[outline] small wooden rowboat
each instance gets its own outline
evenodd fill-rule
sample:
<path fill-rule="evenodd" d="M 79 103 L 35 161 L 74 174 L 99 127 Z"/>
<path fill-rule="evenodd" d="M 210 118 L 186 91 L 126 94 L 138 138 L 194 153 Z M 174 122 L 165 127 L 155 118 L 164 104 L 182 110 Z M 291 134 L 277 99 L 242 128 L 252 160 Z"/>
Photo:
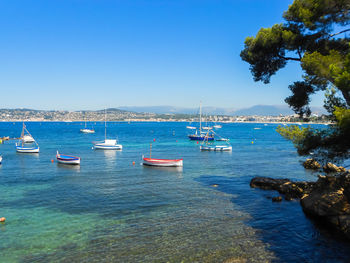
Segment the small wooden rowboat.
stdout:
<path fill-rule="evenodd" d="M 58 150 L 57 152 L 56 157 L 58 163 L 64 164 L 79 165 L 80 165 L 80 162 L 81 158 L 79 157 L 72 156 L 59 154 Z"/>
<path fill-rule="evenodd" d="M 152 158 L 152 144 L 150 144 L 150 156 L 151 157 L 147 158 L 143 156 L 142 155 L 143 165 L 151 166 L 166 167 L 182 167 L 183 165 L 183 159 L 158 159 Z"/>
<path fill-rule="evenodd" d="M 183 159 L 161 159 L 147 158 L 143 158 L 143 165 L 153 166 L 168 167 L 182 167 L 183 165 Z"/>

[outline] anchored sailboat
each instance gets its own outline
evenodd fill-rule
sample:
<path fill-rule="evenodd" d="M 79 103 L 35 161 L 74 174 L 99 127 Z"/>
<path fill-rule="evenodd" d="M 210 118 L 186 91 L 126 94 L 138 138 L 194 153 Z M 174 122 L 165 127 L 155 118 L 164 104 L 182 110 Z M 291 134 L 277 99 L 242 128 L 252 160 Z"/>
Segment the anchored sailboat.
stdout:
<path fill-rule="evenodd" d="M 39 146 L 32 136 L 26 128 L 25 124 L 23 122 L 23 126 L 21 135 L 20 139 L 16 144 L 16 151 L 22 153 L 39 153 Z"/>
<path fill-rule="evenodd" d="M 97 142 L 93 142 L 94 146 L 94 149 L 109 150 L 122 150 L 122 145 L 117 143 L 119 142 L 115 139 L 107 139 L 106 133 L 107 129 L 106 120 L 106 109 L 105 111 L 105 140 L 103 141 Z"/>
<path fill-rule="evenodd" d="M 214 139 L 214 135 L 215 134 L 206 132 L 212 129 L 211 127 L 202 127 L 202 116 L 201 103 L 200 101 L 199 116 L 199 128 L 191 126 L 188 126 L 186 127 L 192 130 L 196 130 L 194 131 L 196 132 L 189 135 L 188 136 L 190 140 L 204 141 L 205 139 L 209 141 L 215 140 Z"/>
<path fill-rule="evenodd" d="M 96 130 L 87 128 L 86 115 L 85 117 L 85 127 L 82 129 L 80 129 L 81 134 L 82 133 L 89 133 L 87 134 L 95 133 L 95 131 Z"/>

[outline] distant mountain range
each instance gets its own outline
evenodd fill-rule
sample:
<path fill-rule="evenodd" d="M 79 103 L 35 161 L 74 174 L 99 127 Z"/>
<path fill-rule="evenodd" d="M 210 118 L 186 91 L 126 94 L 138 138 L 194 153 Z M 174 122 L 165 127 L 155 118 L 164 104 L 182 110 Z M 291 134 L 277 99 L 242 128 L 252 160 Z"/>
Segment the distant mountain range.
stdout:
<path fill-rule="evenodd" d="M 262 116 L 272 116 L 287 115 L 291 115 L 295 113 L 286 105 L 256 105 L 251 107 L 239 109 L 231 108 L 207 107 L 202 107 L 203 114 L 214 115 L 244 116 L 249 116 L 253 115 Z M 122 106 L 117 108 L 119 109 L 127 111 L 143 113 L 168 114 L 199 114 L 199 108 L 187 108 L 168 106 L 134 106 L 136 107 L 128 106 Z M 322 114 L 326 114 L 325 109 L 321 107 L 311 107 L 312 113 Z"/>

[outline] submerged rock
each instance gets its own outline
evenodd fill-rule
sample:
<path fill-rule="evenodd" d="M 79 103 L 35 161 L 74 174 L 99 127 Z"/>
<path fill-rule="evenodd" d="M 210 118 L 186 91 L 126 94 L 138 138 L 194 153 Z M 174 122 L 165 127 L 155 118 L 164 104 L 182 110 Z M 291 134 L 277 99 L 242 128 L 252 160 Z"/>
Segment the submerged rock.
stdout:
<path fill-rule="evenodd" d="M 282 197 L 280 196 L 276 196 L 278 197 L 273 197 L 272 200 L 274 202 L 281 202 L 282 201 Z"/>
<path fill-rule="evenodd" d="M 276 179 L 265 177 L 256 177 L 251 180 L 250 185 L 253 188 L 258 188 L 266 190 L 275 190 L 279 192 L 281 194 L 283 194 L 286 200 L 291 200 L 296 198 L 300 198 L 306 193 L 310 191 L 313 186 L 314 183 L 306 182 L 293 182 L 288 179 Z"/>
<path fill-rule="evenodd" d="M 319 179 L 315 182 L 293 182 L 288 179 L 277 179 L 262 177 L 253 178 L 250 183 L 250 186 L 254 188 L 259 188 L 267 190 L 277 190 L 281 195 L 282 193 L 287 201 L 295 198 L 300 198 L 300 202 L 304 212 L 317 220 L 324 222 L 329 226 L 338 230 L 343 233 L 346 237 L 350 239 L 350 172 L 345 172 L 335 175 L 319 176 Z"/>
<path fill-rule="evenodd" d="M 307 159 L 303 164 L 304 168 L 307 169 L 311 169 L 315 170 L 320 169 L 321 166 L 315 159 L 311 158 L 312 159 Z"/>

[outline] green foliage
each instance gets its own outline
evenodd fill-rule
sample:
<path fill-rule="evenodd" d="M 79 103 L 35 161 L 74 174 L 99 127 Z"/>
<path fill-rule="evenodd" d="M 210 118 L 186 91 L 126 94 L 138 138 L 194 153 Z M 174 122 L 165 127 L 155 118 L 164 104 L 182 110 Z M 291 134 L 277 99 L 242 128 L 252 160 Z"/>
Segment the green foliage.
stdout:
<path fill-rule="evenodd" d="M 341 98 L 337 96 L 336 97 L 337 93 L 334 87 L 330 87 L 332 88 L 327 89 L 325 94 L 324 107 L 330 115 L 331 120 L 336 121 L 336 116 L 335 118 L 334 114 L 336 107 L 345 108 L 347 108 L 346 102 Z"/>
<path fill-rule="evenodd" d="M 303 142 L 308 134 L 310 133 L 310 128 L 299 127 L 298 125 L 283 126 L 279 125 L 276 130 L 277 130 L 278 133 L 285 138 L 293 142 L 294 145 L 297 146 Z"/>
<path fill-rule="evenodd" d="M 264 28 L 260 29 L 255 37 L 247 37 L 245 41 L 245 45 L 240 55 L 242 59 L 250 64 L 250 69 L 255 81 L 262 81 L 265 83 L 269 83 L 272 76 L 280 69 L 286 66 L 288 61 L 299 61 L 302 68 L 305 73 L 303 83 L 299 81 L 294 83 L 289 87 L 294 94 L 285 100 L 298 114 L 306 114 L 309 112 L 307 106 L 310 101 L 309 96 L 316 91 L 322 90 L 326 90 L 327 86 L 331 84 L 341 92 L 347 104 L 350 106 L 350 50 L 349 39 L 343 34 L 339 34 L 350 30 L 350 28 L 343 28 L 349 24 L 350 18 L 350 0 L 294 0 L 293 3 L 284 14 L 285 23 L 273 25 L 271 28 Z M 335 27 L 341 31 L 333 33 Z M 303 99 L 297 99 L 301 95 Z"/>
<path fill-rule="evenodd" d="M 350 109 L 341 108 L 339 107 L 335 107 L 334 115 L 335 115 L 337 121 L 337 125 L 341 131 L 345 132 L 346 134 L 347 132 L 350 137 Z"/>
<path fill-rule="evenodd" d="M 284 137 L 292 141 L 301 155 L 314 153 L 323 158 L 345 157 L 349 155 L 350 143 L 350 50 L 349 38 L 343 33 L 350 31 L 350 0 L 295 0 L 283 15 L 286 22 L 274 25 L 270 28 L 261 28 L 255 37 L 247 37 L 240 55 L 242 59 L 250 64 L 250 70 L 255 81 L 270 82 L 270 78 L 280 69 L 286 66 L 288 61 L 298 61 L 304 73 L 302 81 L 296 81 L 288 87 L 293 94 L 284 100 L 302 117 L 304 115 L 309 116 L 311 112 L 309 108 L 310 95 L 318 91 L 325 91 L 326 98 L 324 102 L 325 107 L 332 117 L 336 124 L 326 129 L 300 128 L 296 126 L 284 127 L 278 127 L 277 131 Z M 334 31 L 335 27 L 338 31 Z"/>

